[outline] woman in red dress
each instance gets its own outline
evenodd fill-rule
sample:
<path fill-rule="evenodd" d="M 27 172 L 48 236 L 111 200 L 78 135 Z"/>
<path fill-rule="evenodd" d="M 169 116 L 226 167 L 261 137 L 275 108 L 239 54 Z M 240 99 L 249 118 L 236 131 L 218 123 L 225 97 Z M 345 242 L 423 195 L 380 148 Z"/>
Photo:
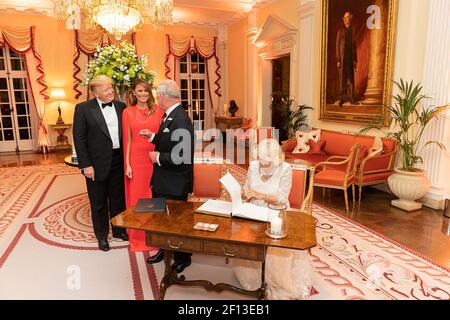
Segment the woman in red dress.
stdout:
<path fill-rule="evenodd" d="M 163 112 L 155 103 L 149 82 L 143 79 L 137 79 L 133 85 L 133 92 L 130 106 L 123 111 L 122 122 L 124 152 L 125 178 L 125 195 L 127 208 L 135 206 L 139 198 L 152 198 L 152 193 L 150 186 L 150 182 L 153 172 L 153 164 L 150 159 L 149 152 L 154 151 L 155 146 L 144 137 L 138 134 L 143 129 L 147 129 L 152 132 L 158 132 L 159 127 L 162 119 Z M 150 248 L 145 245 L 145 232 L 141 230 L 128 229 L 129 237 L 130 251 L 135 252 L 141 251 L 158 250 L 155 248 Z"/>

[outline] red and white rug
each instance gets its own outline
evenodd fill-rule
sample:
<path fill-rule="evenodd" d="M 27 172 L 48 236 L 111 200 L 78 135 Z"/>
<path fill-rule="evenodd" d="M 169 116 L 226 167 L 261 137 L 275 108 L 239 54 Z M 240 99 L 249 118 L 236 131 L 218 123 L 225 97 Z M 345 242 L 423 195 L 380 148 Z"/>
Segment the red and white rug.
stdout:
<path fill-rule="evenodd" d="M 84 179 L 76 169 L 61 164 L 0 169 L 0 299 L 157 299 L 159 295 L 159 283 L 163 274 L 163 263 L 149 265 L 144 262 L 152 253 L 130 253 L 125 241 L 109 238 L 112 250 L 105 252 L 97 250 L 97 242 L 93 233 Z M 308 299 L 450 299 L 450 271 L 398 244 L 325 208 L 316 205 L 314 209 L 318 245 L 310 251 L 315 271 L 313 277 L 314 294 Z M 239 285 L 231 269 L 221 257 L 193 255 L 193 265 L 184 272 L 188 279 L 206 278 L 213 283 L 224 282 Z M 166 293 L 166 299 L 241 299 L 246 297 L 229 292 L 212 293 L 200 288 L 191 288 L 171 286 Z M 229 171 L 240 181 L 245 177 L 245 170 L 233 165 Z"/>

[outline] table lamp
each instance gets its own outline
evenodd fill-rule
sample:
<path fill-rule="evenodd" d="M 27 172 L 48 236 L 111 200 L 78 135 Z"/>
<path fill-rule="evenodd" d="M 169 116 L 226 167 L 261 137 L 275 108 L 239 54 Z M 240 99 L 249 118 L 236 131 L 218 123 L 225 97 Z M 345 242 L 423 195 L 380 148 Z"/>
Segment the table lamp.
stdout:
<path fill-rule="evenodd" d="M 57 101 L 58 113 L 59 114 L 58 119 L 56 123 L 58 125 L 64 125 L 64 122 L 61 116 L 61 109 L 62 99 L 66 97 L 65 90 L 62 88 L 52 88 L 50 94 L 50 98 Z"/>

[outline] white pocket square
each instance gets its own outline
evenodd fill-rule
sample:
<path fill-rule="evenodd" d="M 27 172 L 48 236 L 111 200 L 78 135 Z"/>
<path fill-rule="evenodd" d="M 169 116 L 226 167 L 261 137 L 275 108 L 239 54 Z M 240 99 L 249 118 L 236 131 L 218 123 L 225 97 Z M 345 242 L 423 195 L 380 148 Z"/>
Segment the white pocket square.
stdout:
<path fill-rule="evenodd" d="M 169 132 L 171 131 L 167 128 L 166 127 L 163 131 L 164 133 Z"/>

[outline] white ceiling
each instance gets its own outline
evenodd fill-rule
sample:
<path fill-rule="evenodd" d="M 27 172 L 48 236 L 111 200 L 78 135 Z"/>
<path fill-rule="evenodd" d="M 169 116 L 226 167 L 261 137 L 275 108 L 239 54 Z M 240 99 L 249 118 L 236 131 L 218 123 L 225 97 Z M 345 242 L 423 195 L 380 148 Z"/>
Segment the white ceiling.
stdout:
<path fill-rule="evenodd" d="M 247 13 L 253 9 L 274 1 L 275 0 L 174 0 L 173 20 L 175 24 L 189 24 L 209 26 L 215 27 L 221 24 L 229 25 L 244 17 Z M 53 15 L 53 2 L 50 0 L 0 0 L 0 10 L 12 10 L 32 12 L 49 15 Z"/>

